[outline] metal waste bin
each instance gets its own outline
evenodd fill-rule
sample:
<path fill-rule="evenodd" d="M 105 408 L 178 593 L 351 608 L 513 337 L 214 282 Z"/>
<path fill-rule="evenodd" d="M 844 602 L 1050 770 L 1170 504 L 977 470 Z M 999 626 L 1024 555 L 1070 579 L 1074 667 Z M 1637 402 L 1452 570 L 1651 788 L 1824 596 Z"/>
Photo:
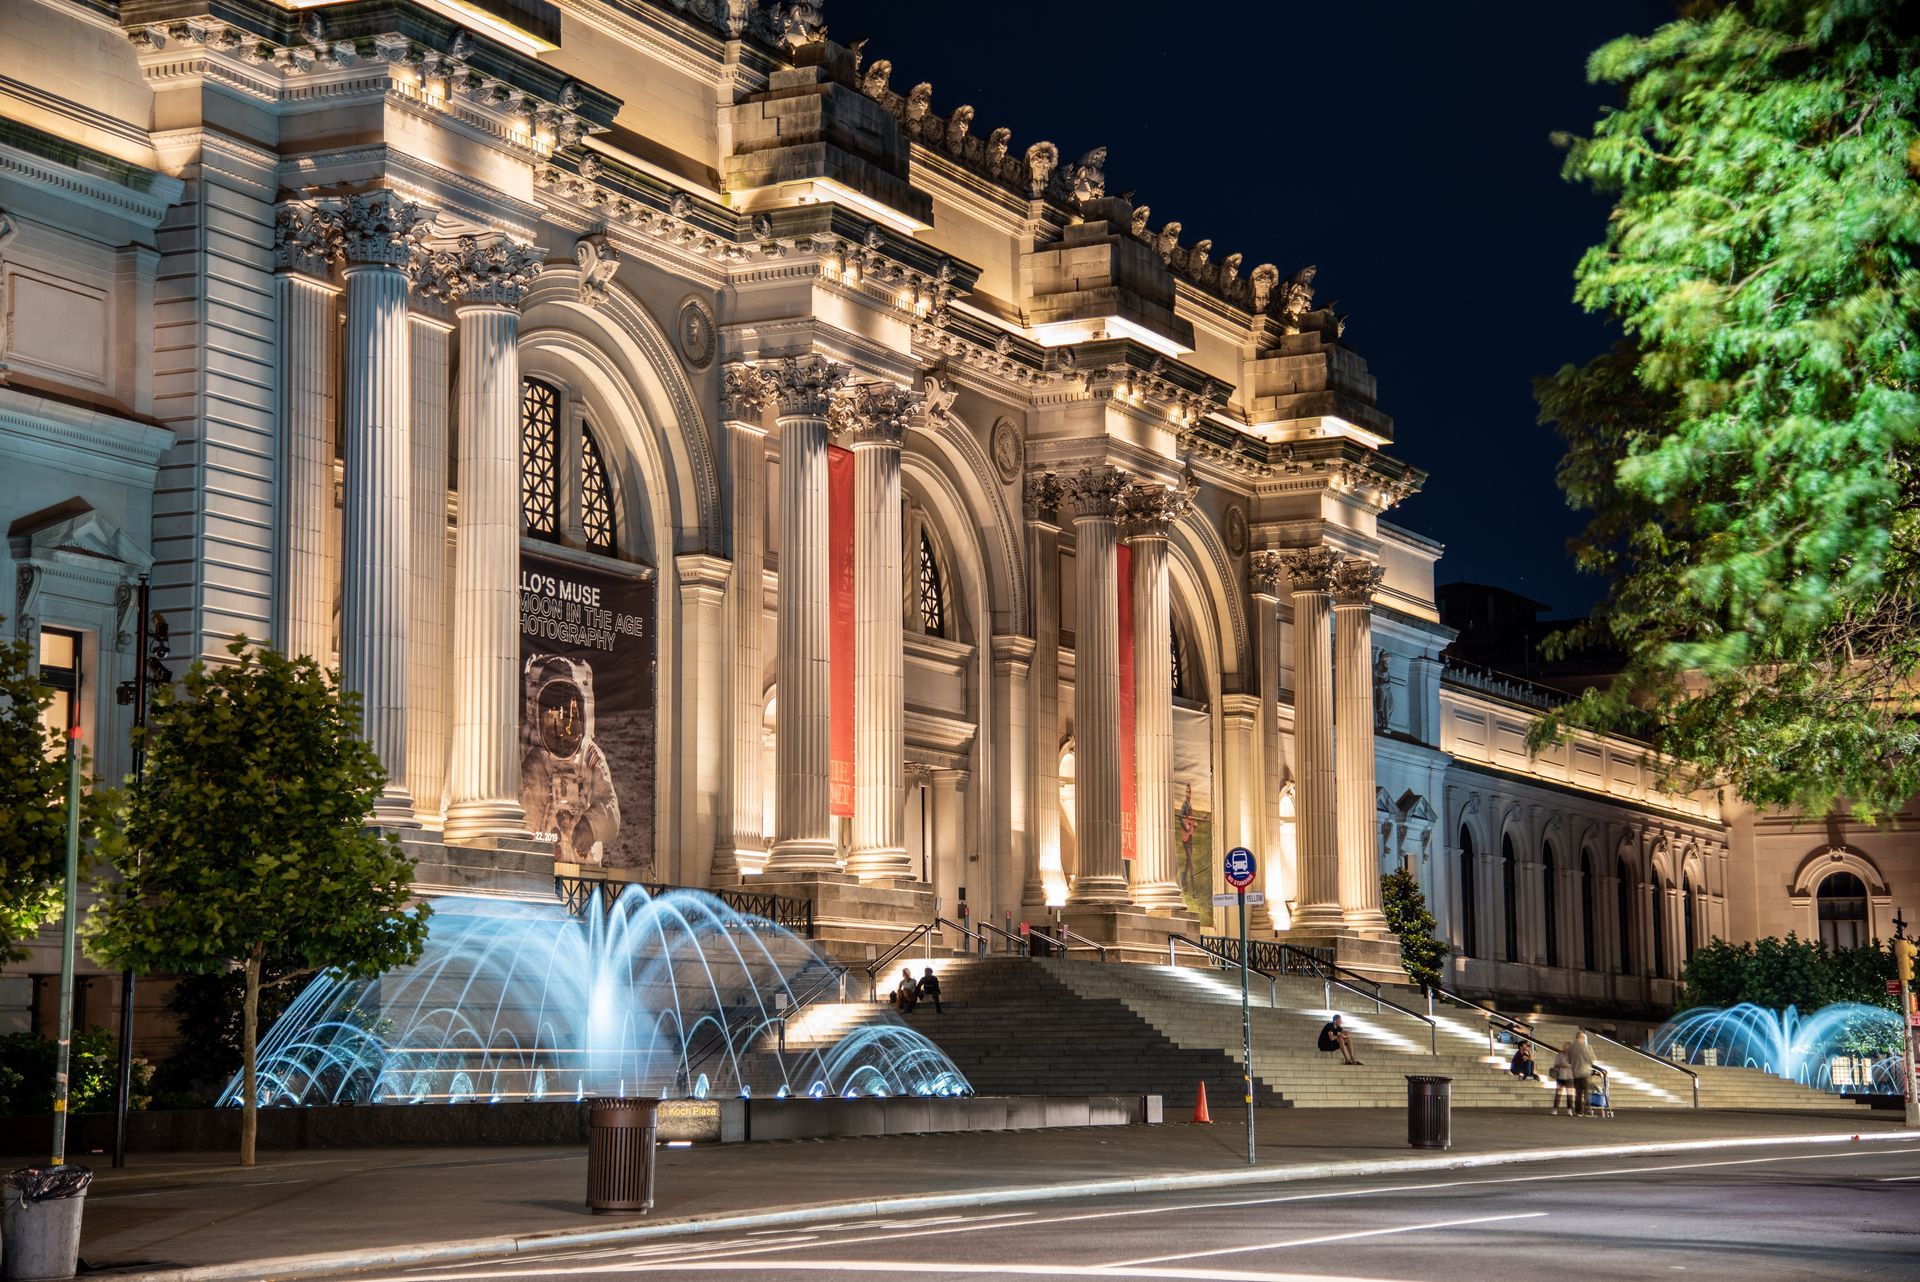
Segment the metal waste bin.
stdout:
<path fill-rule="evenodd" d="M 1443 1150 L 1451 1148 L 1451 1078 L 1442 1076 L 1408 1075 L 1408 1134 L 1410 1147 Z"/>
<path fill-rule="evenodd" d="M 0 1211 L 0 1234 L 4 1234 L 4 1275 L 8 1282 L 52 1282 L 73 1278 L 76 1274 L 85 1194 L 92 1177 L 92 1168 L 70 1163 L 62 1166 L 17 1169 L 8 1173 L 4 1183 L 4 1209 Z"/>
<path fill-rule="evenodd" d="M 652 1208 L 658 1098 L 599 1098 L 589 1101 L 588 1174 L 586 1205 L 593 1214 L 644 1213 Z"/>

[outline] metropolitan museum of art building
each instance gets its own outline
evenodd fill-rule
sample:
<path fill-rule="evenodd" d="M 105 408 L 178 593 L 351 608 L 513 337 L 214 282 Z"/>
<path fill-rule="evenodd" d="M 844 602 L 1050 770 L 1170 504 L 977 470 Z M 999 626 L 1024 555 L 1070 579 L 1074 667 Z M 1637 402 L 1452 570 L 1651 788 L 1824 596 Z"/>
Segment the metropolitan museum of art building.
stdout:
<path fill-rule="evenodd" d="M 817 936 L 852 955 L 938 913 L 1001 926 L 1050 920 L 1137 957 L 1164 956 L 1167 931 L 1212 931 L 1222 852 L 1242 844 L 1262 855 L 1258 934 L 1329 947 L 1360 968 L 1392 967 L 1378 875 L 1410 867 L 1454 949 L 1449 984 L 1466 993 L 1630 1013 L 1670 1004 L 1690 944 L 1792 931 L 1850 944 L 1920 911 L 1920 820 L 1879 830 L 1754 814 L 1720 791 L 1665 792 L 1641 744 L 1587 734 L 1533 756 L 1523 742 L 1546 691 L 1453 661 L 1434 586 L 1442 546 L 1391 521 L 1431 465 L 1476 461 L 1418 431 L 1423 388 L 1377 389 L 1341 318 L 1315 298 L 1310 245 L 1221 245 L 1148 207 L 1206 208 L 1206 192 L 1115 194 L 1099 139 L 1046 141 L 1046 122 L 977 120 L 962 87 L 915 83 L 912 54 L 837 43 L 817 5 L 690 0 L 19 0 L 0 6 L 0 500 L 13 595 L 0 609 L 112 776 L 127 771 L 142 575 L 168 628 L 172 671 L 243 636 L 338 667 L 390 778 L 374 820 L 403 831 L 425 894 L 553 895 L 556 877 L 755 889 L 811 902 Z M 46 949 L 0 983 L 16 1025 L 48 1010 Z"/>

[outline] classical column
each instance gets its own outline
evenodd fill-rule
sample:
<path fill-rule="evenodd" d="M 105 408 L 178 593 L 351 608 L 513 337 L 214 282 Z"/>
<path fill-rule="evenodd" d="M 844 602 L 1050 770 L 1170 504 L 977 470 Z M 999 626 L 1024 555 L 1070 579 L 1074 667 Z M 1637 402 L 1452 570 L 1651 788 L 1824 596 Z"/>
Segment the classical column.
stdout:
<path fill-rule="evenodd" d="M 855 744 L 856 776 L 853 824 L 847 871 L 867 883 L 888 883 L 911 878 L 912 870 L 904 842 L 904 758 L 905 752 L 901 466 L 902 440 L 909 416 L 918 412 L 919 398 L 890 385 L 877 384 L 858 387 L 836 403 L 836 421 L 849 432 L 855 459 L 855 621 L 856 627 Z"/>
<path fill-rule="evenodd" d="M 374 808 L 373 823 L 414 827 L 413 804 L 404 782 L 407 742 L 406 693 L 410 627 L 410 349 L 407 307 L 414 242 L 425 225 L 420 208 L 384 190 L 348 198 L 342 213 L 347 309 L 345 405 L 342 420 L 345 449 L 343 590 L 341 628 L 342 685 L 362 696 L 362 731 L 385 767 L 390 781 Z"/>
<path fill-rule="evenodd" d="M 1022 909 L 1037 919 L 1047 909 L 1050 893 L 1064 891 L 1066 880 L 1062 859 L 1059 795 L 1058 760 L 1061 733 L 1059 709 L 1060 603 L 1059 507 L 1063 489 L 1053 473 L 1031 475 L 1025 491 L 1033 625 L 1035 645 L 1028 686 L 1030 705 L 1030 801 L 1033 819 L 1027 866 L 1021 894 Z"/>
<path fill-rule="evenodd" d="M 340 221 L 337 213 L 290 204 L 279 211 L 275 229 L 276 274 L 275 281 L 279 424 L 280 512 L 277 562 L 280 573 L 277 643 L 288 656 L 311 656 L 325 666 L 332 652 L 334 583 L 333 562 L 338 542 L 332 498 L 335 406 L 333 382 L 338 353 L 336 311 L 340 291 L 331 281 L 330 264 L 340 253 Z"/>
<path fill-rule="evenodd" d="M 1281 846 L 1280 800 L 1286 771 L 1282 757 L 1279 714 L 1279 693 L 1281 686 L 1281 626 L 1279 604 L 1286 573 L 1279 553 L 1263 550 L 1252 553 L 1249 563 L 1251 594 L 1257 625 L 1257 675 L 1259 704 L 1257 738 L 1260 789 L 1256 827 L 1260 837 L 1261 882 L 1266 902 L 1252 913 L 1253 925 L 1270 929 L 1288 926 L 1285 904 L 1293 897 L 1292 871 L 1287 865 Z"/>
<path fill-rule="evenodd" d="M 1286 553 L 1285 565 L 1291 585 L 1296 627 L 1296 712 L 1295 735 L 1298 774 L 1297 807 L 1299 890 L 1291 928 L 1308 932 L 1345 927 L 1340 898 L 1340 871 L 1335 784 L 1332 642 L 1328 591 L 1339 556 L 1328 548 L 1311 548 Z"/>
<path fill-rule="evenodd" d="M 1186 489 L 1139 483 L 1125 493 L 1121 524 L 1132 550 L 1137 864 L 1132 884 L 1133 903 L 1157 912 L 1183 909 L 1184 897 L 1175 875 L 1172 784 L 1173 762 L 1170 586 L 1168 572 L 1168 542 L 1171 526 L 1192 508 L 1192 492 Z"/>
<path fill-rule="evenodd" d="M 442 300 L 423 291 L 424 281 L 417 280 L 409 323 L 412 368 L 410 519 L 412 579 L 408 689 L 407 785 L 423 824 L 444 828 L 443 806 L 451 746 L 450 683 L 448 525 L 447 518 L 451 333 Z"/>
<path fill-rule="evenodd" d="M 717 882 L 760 873 L 768 860 L 762 769 L 763 705 L 766 678 L 763 639 L 765 540 L 767 517 L 766 464 L 767 441 L 763 423 L 764 385 L 753 366 L 738 363 L 725 368 L 723 398 L 733 474 L 731 524 L 735 565 L 728 589 L 732 658 L 730 789 L 730 829 L 715 857 Z"/>
<path fill-rule="evenodd" d="M 762 378 L 776 408 L 780 435 L 781 497 L 776 672 L 776 833 L 767 869 L 781 871 L 836 871 L 837 857 L 830 805 L 830 583 L 829 578 L 828 417 L 830 401 L 846 380 L 846 369 L 817 356 L 790 357 L 762 368 Z"/>
<path fill-rule="evenodd" d="M 1018 909 L 1026 903 L 1026 875 L 1036 866 L 1032 854 L 1029 751 L 1031 746 L 1029 676 L 1036 644 L 1029 638 L 1015 634 L 995 634 L 991 640 L 991 706 L 994 726 L 1003 737 L 1004 747 L 995 748 L 992 763 L 992 814 L 994 854 L 990 909 Z"/>
<path fill-rule="evenodd" d="M 1074 905 L 1122 905 L 1128 902 L 1127 872 L 1122 859 L 1118 675 L 1117 517 L 1130 478 L 1115 469 L 1086 468 L 1064 482 L 1063 506 L 1072 513 L 1075 532 L 1076 609 L 1074 707 L 1076 833 L 1080 857 L 1067 902 Z"/>
<path fill-rule="evenodd" d="M 458 471 L 460 503 L 454 603 L 454 740 L 446 830 L 448 841 L 487 841 L 528 835 L 520 799 L 520 732 L 521 690 L 518 564 L 521 515 L 521 383 L 518 360 L 519 306 L 541 263 L 537 250 L 503 240 L 484 243 L 467 236 L 448 265 L 460 330 Z"/>
<path fill-rule="evenodd" d="M 1385 932 L 1387 922 L 1382 914 L 1377 853 L 1375 735 L 1371 610 L 1373 594 L 1385 572 L 1381 567 L 1356 558 L 1343 561 L 1333 572 L 1332 583 L 1336 629 L 1335 658 L 1340 902 L 1349 928 L 1367 932 Z"/>

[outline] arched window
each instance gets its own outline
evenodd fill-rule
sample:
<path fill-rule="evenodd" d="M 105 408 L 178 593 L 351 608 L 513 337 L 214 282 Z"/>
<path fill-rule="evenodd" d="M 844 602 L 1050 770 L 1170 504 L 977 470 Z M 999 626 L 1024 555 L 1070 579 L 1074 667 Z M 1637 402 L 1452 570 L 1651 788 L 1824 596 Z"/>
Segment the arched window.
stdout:
<path fill-rule="evenodd" d="M 1461 926 L 1461 937 L 1464 953 L 1469 956 L 1479 956 L 1479 947 L 1475 879 L 1475 864 L 1476 858 L 1471 831 L 1463 825 L 1460 835 L 1459 874 L 1459 919 Z"/>
<path fill-rule="evenodd" d="M 1829 874 L 1819 885 L 1816 896 L 1818 923 L 1821 941 L 1831 950 L 1851 949 L 1864 944 L 1869 939 L 1867 887 L 1858 876 L 1851 872 L 1840 871 Z"/>
<path fill-rule="evenodd" d="M 1518 947 L 1518 920 L 1515 858 L 1511 838 L 1503 835 L 1500 855 L 1503 905 L 1504 947 L 1503 956 L 1506 961 L 1520 961 Z"/>
<path fill-rule="evenodd" d="M 528 379 L 523 382 L 522 439 L 522 493 L 524 529 L 528 535 L 556 540 L 559 536 L 559 393 L 554 387 L 538 380 Z"/>
<path fill-rule="evenodd" d="M 1595 909 L 1591 853 L 1583 850 L 1581 855 L 1579 896 L 1584 968 L 1589 971 L 1596 970 Z"/>
<path fill-rule="evenodd" d="M 928 635 L 945 638 L 947 634 L 946 612 L 941 572 L 931 541 L 926 531 L 921 529 L 919 541 L 918 588 L 918 606 L 922 631 Z"/>
<path fill-rule="evenodd" d="M 1656 871 L 1651 874 L 1652 904 L 1652 932 L 1653 973 L 1656 978 L 1669 978 L 1666 954 L 1666 930 L 1664 888 L 1660 874 Z"/>
<path fill-rule="evenodd" d="M 1618 957 L 1617 970 L 1619 974 L 1636 974 L 1632 941 L 1633 901 L 1634 882 L 1627 865 L 1623 859 L 1618 859 L 1616 866 L 1617 896 Z"/>
<path fill-rule="evenodd" d="M 616 530 L 611 488 L 596 438 L 590 428 L 583 427 L 581 443 L 581 521 L 584 540 L 591 550 L 612 553 L 616 546 Z"/>
<path fill-rule="evenodd" d="M 1551 845 L 1543 843 L 1541 856 L 1543 897 L 1543 922 L 1546 966 L 1555 967 L 1560 966 L 1558 934 L 1556 873 L 1554 855 Z"/>
<path fill-rule="evenodd" d="M 1696 914 L 1693 888 L 1689 877 L 1683 875 L 1682 898 L 1684 931 L 1685 957 L 1689 959 L 1699 946 L 1699 941 L 1696 930 Z"/>
<path fill-rule="evenodd" d="M 1187 687 L 1186 674 L 1177 627 L 1170 627 L 1169 639 L 1170 653 L 1171 692 L 1175 698 L 1187 699 L 1191 697 Z"/>

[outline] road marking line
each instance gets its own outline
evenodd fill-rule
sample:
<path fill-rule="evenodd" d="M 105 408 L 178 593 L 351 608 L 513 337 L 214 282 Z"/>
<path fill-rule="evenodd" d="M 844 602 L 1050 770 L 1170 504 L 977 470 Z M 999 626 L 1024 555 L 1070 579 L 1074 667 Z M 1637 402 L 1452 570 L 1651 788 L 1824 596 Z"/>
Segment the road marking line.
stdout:
<path fill-rule="evenodd" d="M 1881 1177 L 1876 1182 L 1902 1182 L 1907 1181 L 1920 1180 L 1920 1175 L 1908 1175 L 1896 1177 Z"/>
<path fill-rule="evenodd" d="M 1123 1268 L 1215 1257 L 1225 1255 L 1331 1243 L 1374 1237 L 1523 1219 L 1546 1217 L 1546 1211 L 1489 1216 L 1337 1233 L 1258 1244 L 1120 1261 L 1107 1267 Z"/>
<path fill-rule="evenodd" d="M 1020 1276 L 1051 1278 L 1182 1279 L 1191 1282 L 1394 1282 L 1390 1279 L 1344 1275 L 1188 1268 L 1132 1268 L 1109 1266 L 1078 1266 L 1049 1263 L 1028 1264 L 1014 1263 L 973 1264 L 948 1262 L 847 1260 L 843 1261 L 782 1261 L 780 1272 L 857 1272 L 896 1275 L 910 1274 Z M 683 1267 L 649 1264 L 635 1271 L 658 1272 L 701 1270 L 738 1272 L 759 1271 L 764 1266 L 752 1261 L 723 1261 Z"/>

